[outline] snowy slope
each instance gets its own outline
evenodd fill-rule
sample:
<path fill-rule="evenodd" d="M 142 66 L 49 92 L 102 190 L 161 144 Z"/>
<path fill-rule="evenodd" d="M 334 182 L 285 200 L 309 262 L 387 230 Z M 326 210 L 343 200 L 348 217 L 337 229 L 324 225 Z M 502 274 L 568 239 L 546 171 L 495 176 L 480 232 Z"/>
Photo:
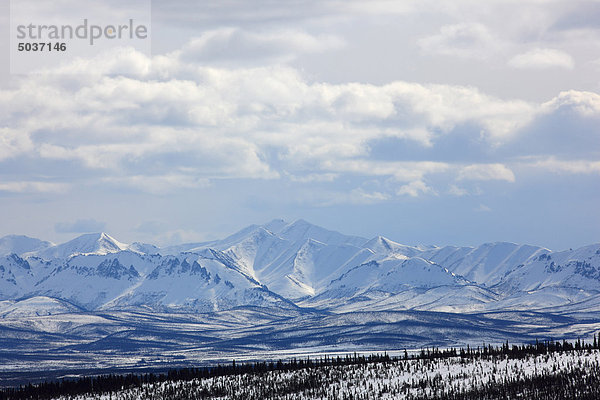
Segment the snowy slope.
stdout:
<path fill-rule="evenodd" d="M 426 251 L 421 256 L 442 265 L 449 270 L 470 280 L 489 287 L 498 283 L 505 275 L 521 265 L 528 263 L 537 255 L 550 251 L 539 247 L 502 242 L 484 244 L 476 248 L 447 246 L 442 248 Z"/>
<path fill-rule="evenodd" d="M 544 288 L 571 288 L 596 294 L 600 293 L 600 243 L 576 249 L 553 253 L 545 252 L 531 259 L 527 264 L 520 266 L 503 277 L 497 286 L 498 290 L 509 292 L 521 291 L 528 292 L 537 291 Z"/>
<path fill-rule="evenodd" d="M 45 241 L 21 235 L 9 235 L 4 237 L 0 238 L 0 256 L 12 254 L 22 255 L 22 254 L 36 251 L 40 251 L 54 245 L 50 242 Z"/>
<path fill-rule="evenodd" d="M 10 300 L 0 301 L 0 318 L 6 319 L 9 318 L 23 318 L 54 315 L 77 312 L 83 311 L 79 308 L 62 300 L 41 296 L 37 296 L 18 301 Z"/>
<path fill-rule="evenodd" d="M 140 281 L 142 277 L 134 265 L 140 268 L 147 268 L 153 261 L 131 252 L 124 252 L 116 256 L 111 254 L 107 255 L 91 254 L 73 256 L 63 263 L 56 266 L 50 274 L 36 283 L 29 295 L 47 296 L 66 300 L 82 308 L 89 310 L 97 309 Z"/>
<path fill-rule="evenodd" d="M 226 257 L 217 253 L 207 252 L 201 255 L 192 254 L 162 257 L 161 263 L 139 284 L 133 287 L 104 306 L 110 308 L 128 308 L 134 306 L 175 311 L 200 312 L 209 312 L 225 310 L 242 306 L 277 307 L 295 307 L 292 303 L 269 291 L 256 281 L 240 272 L 238 268 L 232 267 L 228 262 Z"/>
<path fill-rule="evenodd" d="M 127 250 L 129 250 L 140 253 L 145 254 L 152 255 L 161 253 L 160 252 L 160 248 L 154 245 L 145 243 L 135 242 L 127 246 Z"/>
<path fill-rule="evenodd" d="M 226 249 L 225 252 L 246 268 L 250 274 L 273 290 L 288 298 L 295 299 L 313 295 L 320 290 L 331 280 L 337 277 L 352 259 L 356 263 L 363 262 L 370 254 L 355 246 L 338 241 L 332 245 L 301 235 L 294 237 L 280 237 L 259 227 L 252 235 L 240 243 Z"/>
<path fill-rule="evenodd" d="M 233 259 L 243 273 L 265 285 L 271 290 L 287 298 L 294 300 L 311 296 L 321 290 L 347 268 L 360 264 L 371 255 L 361 247 L 368 241 L 363 238 L 345 235 L 313 225 L 303 220 L 299 220 L 289 223 L 282 220 L 275 220 L 263 225 L 252 225 L 222 240 L 194 245 L 190 244 L 179 247 L 170 247 L 160 253 L 175 254 L 174 250 L 194 253 L 211 248 L 219 250 Z"/>
<path fill-rule="evenodd" d="M 0 299 L 15 299 L 20 297 L 29 291 L 35 282 L 35 276 L 28 261 L 19 257 L 15 254 L 11 254 L 0 258 Z"/>
<path fill-rule="evenodd" d="M 422 256 L 423 252 L 422 250 L 416 247 L 403 245 L 395 242 L 382 236 L 377 236 L 366 243 L 361 247 L 369 249 L 376 254 L 389 256 L 396 255 L 400 255 L 408 257 Z"/>
<path fill-rule="evenodd" d="M 408 293 L 410 298 L 434 288 L 447 288 L 443 291 L 464 287 L 470 283 L 464 279 L 454 275 L 446 269 L 432 262 L 417 257 L 409 258 L 403 255 L 395 255 L 377 261 L 373 260 L 354 267 L 330 283 L 323 292 L 311 299 L 307 300 L 305 304 L 320 307 L 342 307 L 343 310 L 372 308 L 373 304 L 379 303 L 401 293 Z M 400 307 L 393 302 L 387 301 L 388 307 L 392 309 L 405 309 L 415 307 L 406 307 L 404 302 Z M 424 300 L 429 303 L 431 299 Z M 354 304 L 351 308 L 348 304 Z"/>
<path fill-rule="evenodd" d="M 52 258 L 64 259 L 74 255 L 85 254 L 105 254 L 118 252 L 127 249 L 127 245 L 120 242 L 105 233 L 92 233 L 82 235 L 68 242 L 59 245 L 53 246 L 43 250 L 37 251 L 31 254 L 46 259 L 54 259 Z"/>

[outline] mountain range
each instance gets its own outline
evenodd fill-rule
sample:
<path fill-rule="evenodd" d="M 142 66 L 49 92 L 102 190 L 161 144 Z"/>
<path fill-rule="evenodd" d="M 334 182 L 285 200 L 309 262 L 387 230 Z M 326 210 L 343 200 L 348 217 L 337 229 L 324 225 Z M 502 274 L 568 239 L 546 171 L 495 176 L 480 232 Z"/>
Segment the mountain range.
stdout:
<path fill-rule="evenodd" d="M 40 296 L 66 301 L 86 311 L 143 307 L 164 311 L 199 312 L 221 311 L 248 305 L 267 307 L 307 307 L 332 311 L 381 310 L 418 310 L 464 312 L 515 309 L 530 309 L 564 306 L 581 307 L 600 295 L 600 244 L 559 252 L 540 247 L 501 242 L 484 244 L 478 247 L 418 247 L 402 245 L 381 236 L 369 239 L 333 232 L 301 220 L 290 223 L 276 219 L 264 225 L 252 225 L 222 240 L 161 248 L 143 243 L 125 244 L 105 233 L 86 234 L 59 245 L 23 236 L 7 236 L 0 239 L 0 300 L 13 301 Z"/>
<path fill-rule="evenodd" d="M 165 247 L 142 243 L 125 244 L 105 233 L 85 234 L 61 245 L 23 236 L 0 237 L 0 347 L 15 350 L 11 340 L 32 336 L 43 342 L 47 334 L 56 335 L 53 349 L 88 351 L 92 343 L 114 350 L 125 343 L 130 351 L 138 341 L 141 315 L 155 323 L 143 324 L 145 336 L 160 337 L 158 326 L 169 321 L 170 330 L 193 326 L 194 335 L 221 330 L 249 350 L 334 345 L 342 347 L 381 344 L 398 346 L 399 337 L 405 337 L 405 344 L 456 343 L 462 338 L 500 340 L 515 334 L 521 340 L 536 336 L 589 335 L 600 326 L 600 243 L 558 253 L 542 247 L 501 242 L 471 247 L 406 246 L 380 236 L 371 239 L 345 235 L 299 220 L 291 223 L 275 219 L 267 224 L 250 226 L 222 240 Z M 440 319 L 447 319 L 446 338 L 434 328 Z M 210 337 L 211 348 L 226 346 L 223 337 Z M 179 345 L 197 347 L 197 339 L 186 337 Z M 399 322 L 411 320 L 410 327 L 397 332 Z M 357 340 L 355 326 L 364 326 L 370 321 Z M 512 330 L 505 327 L 518 321 L 520 325 Z"/>

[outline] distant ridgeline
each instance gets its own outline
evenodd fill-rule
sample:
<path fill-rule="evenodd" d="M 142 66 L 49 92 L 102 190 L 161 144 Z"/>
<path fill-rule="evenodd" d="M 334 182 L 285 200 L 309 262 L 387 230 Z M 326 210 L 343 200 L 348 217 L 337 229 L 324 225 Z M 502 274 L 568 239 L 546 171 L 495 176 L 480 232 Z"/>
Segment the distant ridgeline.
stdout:
<path fill-rule="evenodd" d="M 150 244 L 139 243 L 125 244 L 104 233 L 87 234 L 60 245 L 21 236 L 0 237 L 0 300 L 15 302 L 0 307 L 0 315 L 28 313 L 27 303 L 18 303 L 25 298 L 40 297 L 54 299 L 37 302 L 36 311 L 42 314 L 77 311 L 149 309 L 167 312 L 216 312 L 246 306 L 286 309 L 299 307 L 337 312 L 414 310 L 465 313 L 501 310 L 521 310 L 600 311 L 600 243 L 573 250 L 554 252 L 541 247 L 508 243 L 490 243 L 475 247 L 405 246 L 380 236 L 369 239 L 333 232 L 301 220 L 291 223 L 275 220 L 263 225 L 252 225 L 222 240 L 160 248 Z"/>

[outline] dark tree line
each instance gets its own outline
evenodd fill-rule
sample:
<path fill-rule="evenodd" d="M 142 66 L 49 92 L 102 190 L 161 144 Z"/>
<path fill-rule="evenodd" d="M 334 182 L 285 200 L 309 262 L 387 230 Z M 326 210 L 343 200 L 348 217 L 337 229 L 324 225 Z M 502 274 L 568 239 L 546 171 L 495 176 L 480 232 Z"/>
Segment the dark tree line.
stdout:
<path fill-rule="evenodd" d="M 332 357 L 326 356 L 315 359 L 299 359 L 293 358 L 287 361 L 243 363 L 237 363 L 234 359 L 231 364 L 197 368 L 184 368 L 171 370 L 164 374 L 135 374 L 131 373 L 126 375 L 110 374 L 45 382 L 34 385 L 30 384 L 16 388 L 5 388 L 0 390 L 0 400 L 9 399 L 48 399 L 59 396 L 73 396 L 81 394 L 101 394 L 134 387 L 140 387 L 145 384 L 151 384 L 169 381 L 180 381 L 246 374 L 261 374 L 271 371 L 278 371 L 285 372 L 324 367 L 373 363 L 391 362 L 395 359 L 386 354 L 376 354 L 365 356 L 354 354 L 341 357 Z"/>
<path fill-rule="evenodd" d="M 512 378 L 506 379 L 501 382 L 491 381 L 484 385 L 463 391 L 450 389 L 438 394 L 413 397 L 409 400 L 483 400 L 514 399 L 549 400 L 562 400 L 566 399 L 575 400 L 600 400 L 600 369 L 597 364 L 584 368 L 577 366 L 569 371 L 552 374 L 520 378 Z"/>

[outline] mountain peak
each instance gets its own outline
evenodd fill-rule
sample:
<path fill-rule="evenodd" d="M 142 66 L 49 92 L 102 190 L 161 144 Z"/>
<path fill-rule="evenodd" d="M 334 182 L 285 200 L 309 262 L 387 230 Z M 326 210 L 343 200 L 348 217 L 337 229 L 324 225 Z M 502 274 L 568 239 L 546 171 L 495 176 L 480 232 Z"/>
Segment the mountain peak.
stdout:
<path fill-rule="evenodd" d="M 415 256 L 421 253 L 421 249 L 414 247 L 400 244 L 382 236 L 377 236 L 365 243 L 363 247 L 371 250 L 377 253 L 381 253 L 400 254 L 405 255 L 411 257 Z"/>
<path fill-rule="evenodd" d="M 261 226 L 264 228 L 274 233 L 276 233 L 280 231 L 289 224 L 288 222 L 283 219 L 278 218 L 280 219 L 274 219 L 267 223 Z"/>
<path fill-rule="evenodd" d="M 105 232 L 100 232 L 96 233 L 89 233 L 81 235 L 65 243 L 48 248 L 37 253 L 37 255 L 43 258 L 67 258 L 75 255 L 88 254 L 94 254 L 103 255 L 118 252 L 127 249 L 128 245 L 120 242 Z"/>
<path fill-rule="evenodd" d="M 303 219 L 298 219 L 293 222 L 286 225 L 278 232 L 275 232 L 282 238 L 296 242 L 304 242 L 309 239 L 313 239 L 317 241 L 334 245 L 338 245 L 347 244 L 356 246 L 360 246 L 368 241 L 362 237 L 350 236 L 315 225 Z"/>
<path fill-rule="evenodd" d="M 119 251 L 127 249 L 128 245 L 120 242 L 105 232 L 101 232 L 99 233 L 94 233 L 82 235 L 70 242 L 76 241 L 84 246 L 83 250 L 93 250 L 84 252 L 86 253 L 105 254 Z"/>
<path fill-rule="evenodd" d="M 50 242 L 41 240 L 22 235 L 8 235 L 0 238 L 0 256 L 6 255 L 14 253 L 20 255 L 30 252 L 39 251 L 54 245 Z"/>

